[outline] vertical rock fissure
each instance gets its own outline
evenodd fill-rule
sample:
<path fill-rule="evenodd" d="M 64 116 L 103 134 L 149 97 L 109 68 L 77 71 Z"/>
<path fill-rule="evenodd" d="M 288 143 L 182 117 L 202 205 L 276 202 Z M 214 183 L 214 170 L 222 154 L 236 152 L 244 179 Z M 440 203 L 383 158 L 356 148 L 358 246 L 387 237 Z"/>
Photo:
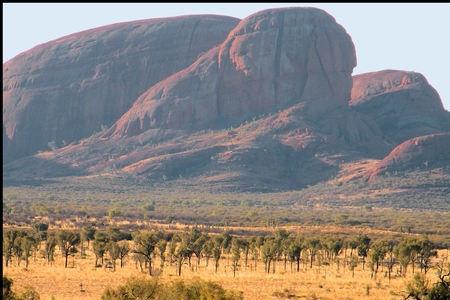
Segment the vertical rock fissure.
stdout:
<path fill-rule="evenodd" d="M 303 64 L 305 67 L 305 75 L 304 79 L 301 83 L 301 85 L 299 95 L 299 99 L 297 100 L 303 100 L 303 96 L 309 77 L 309 73 L 307 69 L 308 63 L 308 56 L 305 56 Z M 307 52 L 308 53 L 310 53 L 313 41 L 312 43 L 311 41 L 309 42 L 309 46 Z"/>
<path fill-rule="evenodd" d="M 278 18 L 279 26 L 277 34 L 276 45 L 275 57 L 274 62 L 274 76 L 273 80 L 274 92 L 275 107 L 278 107 L 278 95 L 279 83 L 278 83 L 281 66 L 281 49 L 283 33 L 284 25 L 284 13 L 280 13 Z"/>
<path fill-rule="evenodd" d="M 323 63 L 317 47 L 317 42 L 318 38 L 317 36 L 316 29 L 313 30 L 314 42 L 314 48 L 316 56 L 317 56 L 320 67 L 326 79 L 331 92 L 334 94 L 334 90 L 331 83 L 330 79 L 323 65 Z"/>
<path fill-rule="evenodd" d="M 222 116 L 221 100 L 220 96 L 222 77 L 221 73 L 220 56 L 220 50 L 218 56 L 218 61 L 216 62 L 217 66 L 216 65 L 218 72 L 218 76 L 216 82 L 216 92 L 215 96 L 216 98 L 216 102 L 217 118 L 220 120 Z"/>
<path fill-rule="evenodd" d="M 196 29 L 198 26 L 200 22 L 200 20 L 199 20 L 195 22 L 192 30 L 190 36 L 189 40 L 188 53 L 190 53 L 191 49 L 194 36 Z"/>

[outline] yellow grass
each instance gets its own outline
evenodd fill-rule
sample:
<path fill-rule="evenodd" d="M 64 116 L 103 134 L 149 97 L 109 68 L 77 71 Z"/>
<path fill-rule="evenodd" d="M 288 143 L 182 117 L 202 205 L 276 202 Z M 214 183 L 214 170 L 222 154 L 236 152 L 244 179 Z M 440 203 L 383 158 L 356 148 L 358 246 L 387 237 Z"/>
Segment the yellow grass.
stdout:
<path fill-rule="evenodd" d="M 199 271 L 192 270 L 187 264 L 183 266 L 181 279 L 188 280 L 197 277 L 218 282 L 225 288 L 238 290 L 243 292 L 245 299 L 289 299 L 282 296 L 288 294 L 298 296 L 292 299 L 381 299 L 401 299 L 405 288 L 405 282 L 411 278 L 412 274 L 408 274 L 407 278 L 395 277 L 389 283 L 383 272 L 379 272 L 376 280 L 370 278 L 370 272 L 367 266 L 364 272 L 359 265 L 355 272 L 354 279 L 349 269 L 343 270 L 342 265 L 338 273 L 336 265 L 320 268 L 314 265 L 312 269 L 301 267 L 300 273 L 290 272 L 289 262 L 285 273 L 283 261 L 276 262 L 276 274 L 265 274 L 262 261 L 258 262 L 257 271 L 250 271 L 251 260 L 247 269 L 242 266 L 234 279 L 232 270 L 227 264 L 228 259 L 221 259 L 218 274 L 214 273 L 212 258 L 209 265 L 205 268 L 205 261 L 203 257 Z M 28 271 L 24 267 L 24 261 L 19 268 L 14 259 L 13 266 L 6 268 L 3 263 L 3 274 L 11 277 L 14 281 L 13 290 L 19 291 L 28 285 L 34 287 L 40 294 L 42 299 L 100 299 L 103 292 L 107 287 L 115 287 L 126 282 L 127 278 L 134 276 L 149 277 L 136 268 L 132 259 L 128 258 L 123 269 L 118 266 L 116 272 L 103 268 L 94 268 L 94 256 L 90 251 L 86 259 L 81 259 L 78 254 L 74 259 L 69 259 L 69 267 L 74 261 L 74 267 L 65 269 L 62 257 L 58 254 L 53 266 L 48 266 L 43 258 L 31 259 Z M 176 274 L 175 266 L 166 265 L 163 272 L 159 277 L 161 281 L 171 281 L 179 278 Z M 428 275 L 431 282 L 437 281 L 435 270 L 429 270 Z M 439 253 L 440 258 L 447 256 L 446 250 Z M 80 283 L 83 283 L 84 292 L 80 292 Z M 194 256 L 191 263 L 194 267 L 196 260 Z M 159 266 L 157 259 L 154 266 Z M 369 295 L 366 294 L 369 285 Z"/>

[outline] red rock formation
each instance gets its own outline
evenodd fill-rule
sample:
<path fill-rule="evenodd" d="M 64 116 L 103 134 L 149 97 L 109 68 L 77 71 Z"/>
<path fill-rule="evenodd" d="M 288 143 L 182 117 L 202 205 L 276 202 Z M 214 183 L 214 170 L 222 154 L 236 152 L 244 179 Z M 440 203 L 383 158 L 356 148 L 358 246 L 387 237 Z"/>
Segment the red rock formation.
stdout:
<path fill-rule="evenodd" d="M 252 15 L 241 21 L 220 46 L 210 50 L 189 67 L 156 84 L 141 96 L 127 113 L 114 125 L 113 134 L 117 136 L 130 136 L 141 133 L 150 128 L 172 128 L 179 129 L 212 127 L 236 124 L 263 113 L 272 112 L 303 101 L 309 114 L 314 116 L 341 106 L 346 106 L 351 87 L 351 73 L 356 63 L 354 46 L 348 34 L 332 17 L 322 10 L 311 8 L 268 9 Z"/>
<path fill-rule="evenodd" d="M 239 20 L 231 17 L 208 15 L 201 15 L 137 21 L 115 24 L 77 33 L 40 45 L 15 57 L 3 65 L 3 123 L 10 141 L 4 151 L 8 160 L 49 148 L 48 143 L 53 142 L 58 146 L 88 136 L 104 127 L 108 127 L 122 115 L 139 95 L 155 83 L 175 72 L 190 65 L 201 53 L 222 42 Z"/>
<path fill-rule="evenodd" d="M 438 93 L 435 90 L 427 81 L 424 76 L 418 73 L 393 70 L 386 70 L 382 71 L 353 76 L 353 85 L 351 96 L 350 105 L 358 111 L 367 115 L 373 119 L 378 125 L 383 133 L 390 142 L 397 144 L 413 137 L 446 131 L 450 131 L 450 114 L 444 108 Z"/>
<path fill-rule="evenodd" d="M 153 181 L 184 179 L 194 184 L 200 181 L 235 190 L 265 190 L 296 189 L 334 178 L 344 164 L 382 157 L 399 141 L 417 134 L 450 130 L 449 115 L 443 108 L 438 95 L 420 74 L 401 71 L 385 71 L 355 76 L 352 90 L 351 72 L 356 63 L 353 43 L 343 28 L 330 16 L 321 10 L 310 8 L 291 8 L 262 11 L 243 20 L 219 43 L 183 69 L 157 82 L 154 77 L 138 76 L 131 71 L 150 72 L 154 69 L 131 64 L 130 69 L 107 70 L 97 78 L 102 85 L 89 90 L 90 95 L 101 97 L 100 105 L 91 112 L 108 111 L 104 96 L 117 100 L 137 92 L 133 84 L 137 82 L 142 92 L 130 109 L 108 130 L 62 148 L 15 160 L 4 167 L 5 173 L 12 178 L 81 175 L 113 172 L 142 176 Z M 448 134 L 419 138 L 394 151 L 379 164 L 376 160 L 353 169 L 357 174 L 345 174 L 345 178 L 360 178 L 369 167 L 375 176 L 386 170 L 408 168 L 425 163 L 438 166 L 448 159 Z M 37 139 L 42 139 L 42 132 L 55 135 L 55 116 L 67 128 L 67 124 L 59 119 L 55 97 L 49 105 L 45 100 L 42 111 L 48 113 L 49 120 L 34 123 L 22 118 L 25 123 L 4 123 L 4 136 L 26 127 L 30 140 L 34 133 L 32 126 L 37 126 Z M 149 36 L 169 43 L 177 34 L 175 25 L 163 22 Z M 70 113 L 88 122 L 90 114 L 80 112 L 85 105 L 98 104 L 70 98 L 72 107 L 61 115 L 66 119 Z M 122 71 L 131 79 L 122 86 L 111 86 L 103 81 L 122 76 Z M 25 112 L 37 118 L 41 103 L 34 101 L 27 104 Z M 10 144 L 26 146 L 28 142 L 12 134 L 12 141 L 4 137 L 4 148 Z M 149 63 L 161 77 L 168 62 Z M 185 40 L 181 39 L 177 49 L 184 49 Z M 135 36 L 133 26 L 125 36 Z M 52 95 L 48 85 L 44 85 L 46 95 Z M 141 47 L 141 41 L 136 40 L 133 49 Z M 70 76 L 60 81 L 66 84 L 72 80 Z M 162 31 L 172 36 L 158 37 Z M 187 27 L 192 25 L 188 19 L 183 19 Z M 94 120 L 103 120 L 101 116 L 93 115 Z M 127 55 L 123 60 L 133 62 Z M 156 83 L 150 87 L 145 85 L 149 82 Z M 46 76 L 53 76 L 45 68 Z"/>
<path fill-rule="evenodd" d="M 409 170 L 407 169 L 422 168 L 441 167 L 450 164 L 450 133 L 441 133 L 439 134 L 435 134 L 417 137 L 406 141 L 396 147 L 381 161 L 373 169 L 368 172 L 368 176 L 370 179 L 387 172 Z"/>

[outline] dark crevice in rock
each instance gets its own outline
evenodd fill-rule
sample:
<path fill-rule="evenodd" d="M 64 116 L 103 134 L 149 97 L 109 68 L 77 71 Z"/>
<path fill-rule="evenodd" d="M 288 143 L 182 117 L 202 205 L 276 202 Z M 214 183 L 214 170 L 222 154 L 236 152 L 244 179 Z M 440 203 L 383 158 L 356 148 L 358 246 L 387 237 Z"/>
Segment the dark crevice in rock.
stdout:
<path fill-rule="evenodd" d="M 314 29 L 313 32 L 314 41 L 314 45 L 315 53 L 316 55 L 322 71 L 326 79 L 331 92 L 334 94 L 334 90 L 332 86 L 331 82 L 326 70 L 325 70 L 317 45 L 317 41 L 318 37 L 316 31 L 316 29 Z"/>
<path fill-rule="evenodd" d="M 195 22 L 192 30 L 190 35 L 189 42 L 188 51 L 188 55 L 190 52 L 192 47 L 192 43 L 193 41 L 194 35 L 198 26 L 201 21 L 199 20 Z"/>
<path fill-rule="evenodd" d="M 275 107 L 278 107 L 278 93 L 279 85 L 278 83 L 281 65 L 281 51 L 283 34 L 284 24 L 284 13 L 280 13 L 278 17 L 279 26 L 277 34 L 276 47 L 274 63 L 274 79 L 273 77 L 274 93 Z"/>

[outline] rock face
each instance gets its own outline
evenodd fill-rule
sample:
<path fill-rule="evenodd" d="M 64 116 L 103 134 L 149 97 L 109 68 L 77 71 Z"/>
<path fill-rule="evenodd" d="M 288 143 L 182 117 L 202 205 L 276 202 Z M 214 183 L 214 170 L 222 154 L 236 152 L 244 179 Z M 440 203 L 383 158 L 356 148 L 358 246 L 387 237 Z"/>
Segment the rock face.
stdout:
<path fill-rule="evenodd" d="M 191 64 L 202 53 L 222 42 L 239 20 L 231 17 L 208 15 L 145 20 L 115 24 L 73 34 L 38 46 L 15 57 L 3 65 L 3 124 L 9 141 L 4 149 L 6 159 L 10 160 L 49 148 L 48 143 L 58 146 L 88 136 L 104 127 L 108 127 L 129 109 L 131 105 L 139 95 L 155 83 Z"/>
<path fill-rule="evenodd" d="M 442 167 L 450 164 L 450 133 L 441 133 L 417 137 L 406 141 L 394 148 L 383 160 L 379 162 L 375 168 L 368 173 L 369 178 L 373 178 L 386 172 L 397 171 L 402 171 L 415 168 L 421 168 Z"/>
<path fill-rule="evenodd" d="M 265 113 L 272 112 L 300 102 L 304 103 L 308 114 L 312 116 L 346 105 L 350 95 L 352 70 L 356 64 L 355 49 L 350 37 L 341 26 L 336 23 L 333 17 L 321 10 L 313 8 L 289 8 L 267 10 L 252 15 L 241 21 L 230 33 L 223 43 L 202 56 L 192 65 L 153 86 L 136 101 L 133 106 L 114 126 L 111 133 L 116 136 L 133 136 L 151 128 L 191 129 L 210 127 L 220 127 L 237 124 L 252 117 Z"/>
<path fill-rule="evenodd" d="M 346 168 L 345 180 L 376 176 L 390 170 L 402 170 L 424 165 L 437 166 L 448 163 L 450 144 L 450 127 L 450 113 L 444 110 L 440 97 L 421 74 L 411 72 L 387 70 L 350 77 L 356 62 L 354 46 L 348 34 L 330 15 L 316 8 L 269 9 L 252 15 L 238 23 L 235 19 L 213 16 L 195 16 L 118 24 L 66 37 L 35 48 L 5 64 L 3 146 L 10 158 L 22 157 L 4 165 L 4 173 L 11 179 L 38 178 L 74 175 L 109 174 L 140 176 L 152 181 L 181 180 L 194 184 L 201 182 L 233 190 L 276 190 L 297 189 L 335 178 Z M 54 150 L 21 157 L 47 147 L 52 140 L 51 146 L 58 146 Z M 95 130 L 113 124 L 100 133 L 91 135 Z M 60 148 L 63 140 L 75 142 Z M 387 155 L 397 144 L 403 143 Z M 359 167 L 349 168 L 354 162 Z"/>
<path fill-rule="evenodd" d="M 371 117 L 378 125 L 384 134 L 392 143 L 397 144 L 414 137 L 424 135 L 447 131 L 450 131 L 450 114 L 444 108 L 438 93 L 435 90 L 427 81 L 424 76 L 418 73 L 393 70 L 386 70 L 377 72 L 363 74 L 354 76 L 350 104 L 354 109 Z"/>

